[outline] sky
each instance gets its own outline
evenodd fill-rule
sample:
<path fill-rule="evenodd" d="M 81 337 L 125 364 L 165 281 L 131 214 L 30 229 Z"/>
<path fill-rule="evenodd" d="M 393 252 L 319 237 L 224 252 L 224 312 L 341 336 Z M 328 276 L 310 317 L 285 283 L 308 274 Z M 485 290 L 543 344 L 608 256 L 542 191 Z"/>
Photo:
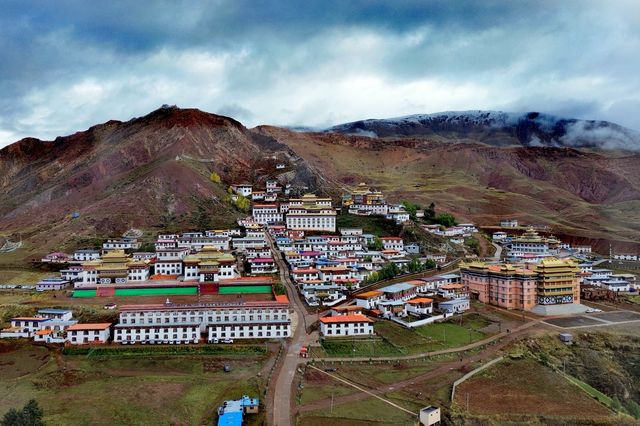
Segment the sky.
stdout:
<path fill-rule="evenodd" d="M 234 117 L 249 127 L 266 124 L 320 128 L 366 118 L 383 118 L 442 111 L 484 109 L 511 111 L 539 111 L 566 117 L 608 120 L 640 131 L 640 3 L 636 0 L 437 1 L 313 0 L 298 1 L 222 0 L 123 1 L 111 0 L 105 2 L 4 0 L 0 14 L 0 148 L 26 136 L 50 140 L 112 119 L 125 120 L 146 114 L 164 104 L 191 107 Z"/>

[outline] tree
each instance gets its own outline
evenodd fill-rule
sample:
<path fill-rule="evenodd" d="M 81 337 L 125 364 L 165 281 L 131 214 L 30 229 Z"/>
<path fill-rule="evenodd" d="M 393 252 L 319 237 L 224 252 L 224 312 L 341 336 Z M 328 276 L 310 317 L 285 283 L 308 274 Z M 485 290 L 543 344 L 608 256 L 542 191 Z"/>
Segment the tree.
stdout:
<path fill-rule="evenodd" d="M 424 264 L 426 270 L 427 269 L 435 269 L 437 265 L 435 261 L 432 259 L 427 259 Z"/>
<path fill-rule="evenodd" d="M 405 209 L 409 214 L 411 219 L 414 220 L 416 219 L 416 215 L 417 211 L 421 209 L 421 206 L 417 204 L 407 201 L 403 201 L 402 203 Z"/>
<path fill-rule="evenodd" d="M 10 409 L 0 421 L 0 426 L 44 426 L 45 424 L 42 419 L 43 413 L 36 400 L 32 399 L 19 411 L 15 409 Z"/>
<path fill-rule="evenodd" d="M 215 172 L 211 172 L 210 178 L 211 182 L 216 183 L 220 183 L 221 181 L 220 175 Z"/>
<path fill-rule="evenodd" d="M 456 220 L 454 216 L 448 213 L 441 213 L 436 216 L 435 221 L 437 223 L 446 227 L 450 227 L 456 225 Z"/>
<path fill-rule="evenodd" d="M 250 207 L 250 200 L 242 195 L 238 195 L 235 204 L 238 209 L 243 212 L 248 212 Z"/>
<path fill-rule="evenodd" d="M 436 214 L 435 211 L 435 204 L 432 202 L 424 211 L 424 220 L 430 224 L 434 222 Z"/>
<path fill-rule="evenodd" d="M 396 276 L 400 274 L 400 269 L 397 265 L 397 264 L 391 262 L 387 262 L 378 272 L 381 280 L 394 278 Z"/>
<path fill-rule="evenodd" d="M 155 252 L 155 244 L 150 242 L 142 243 L 138 250 L 142 252 Z"/>
<path fill-rule="evenodd" d="M 620 401 L 617 397 L 615 397 L 612 399 L 612 403 L 611 407 L 614 411 L 619 412 L 622 410 L 622 405 Z"/>
<path fill-rule="evenodd" d="M 424 266 L 417 258 L 413 258 L 406 266 L 405 269 L 407 273 L 415 273 L 420 272 L 423 270 Z"/>
<path fill-rule="evenodd" d="M 380 238 L 376 236 L 373 240 L 368 246 L 369 249 L 372 250 L 379 251 L 383 250 L 384 246 L 381 239 Z"/>

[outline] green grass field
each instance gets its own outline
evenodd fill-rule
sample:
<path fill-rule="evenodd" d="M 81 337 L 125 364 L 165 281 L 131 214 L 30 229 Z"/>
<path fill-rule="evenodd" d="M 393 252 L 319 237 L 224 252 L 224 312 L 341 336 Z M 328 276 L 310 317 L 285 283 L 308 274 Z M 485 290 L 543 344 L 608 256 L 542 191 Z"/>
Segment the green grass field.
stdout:
<path fill-rule="evenodd" d="M 312 346 L 311 357 L 375 357 L 408 355 L 464 346 L 490 336 L 491 334 L 480 330 L 493 323 L 488 319 L 478 314 L 472 313 L 456 317 L 446 322 L 429 324 L 413 329 L 408 329 L 392 321 L 382 320 L 376 321 L 374 328 L 377 338 L 341 339 L 335 338 L 323 340 L 320 348 Z"/>
<path fill-rule="evenodd" d="M 125 424 L 154 425 L 192 425 L 211 424 L 216 418 L 215 409 L 226 399 L 236 399 L 246 394 L 263 399 L 265 384 L 259 374 L 266 357 L 253 356 L 227 358 L 223 356 L 173 356 L 165 355 L 129 358 L 125 357 L 106 357 L 94 358 L 81 355 L 56 355 L 45 348 L 26 344 L 13 349 L 3 342 L 0 369 L 0 413 L 23 405 L 31 398 L 35 398 L 43 409 L 46 423 L 53 425 L 102 425 Z M 265 418 L 264 413 L 248 417 L 249 424 L 264 424 Z M 231 363 L 233 371 L 225 374 L 222 368 L 225 362 Z"/>

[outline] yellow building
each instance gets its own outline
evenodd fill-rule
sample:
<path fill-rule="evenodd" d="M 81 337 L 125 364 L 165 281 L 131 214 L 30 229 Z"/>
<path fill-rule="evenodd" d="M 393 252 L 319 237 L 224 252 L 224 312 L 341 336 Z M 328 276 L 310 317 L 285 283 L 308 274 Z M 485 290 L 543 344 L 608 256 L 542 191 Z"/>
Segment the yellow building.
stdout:
<path fill-rule="evenodd" d="M 576 303 L 580 303 L 580 296 L 578 276 L 580 269 L 571 259 L 565 259 L 548 258 L 535 265 L 534 270 L 538 276 L 538 286 L 537 290 L 538 298 L 538 304 L 546 305 Z"/>
<path fill-rule="evenodd" d="M 201 282 L 217 282 L 221 279 L 229 279 L 237 277 L 236 260 L 232 254 L 218 250 L 210 246 L 205 246 L 201 251 L 195 254 L 186 256 L 183 260 L 184 264 L 184 281 L 197 280 Z"/>

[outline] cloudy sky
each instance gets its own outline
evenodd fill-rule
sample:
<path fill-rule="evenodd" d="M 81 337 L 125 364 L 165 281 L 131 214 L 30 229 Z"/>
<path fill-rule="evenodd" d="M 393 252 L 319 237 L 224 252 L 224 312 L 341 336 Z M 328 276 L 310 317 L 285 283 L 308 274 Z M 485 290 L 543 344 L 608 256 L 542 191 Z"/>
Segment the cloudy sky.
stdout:
<path fill-rule="evenodd" d="M 449 110 L 494 109 L 510 111 L 540 111 L 579 118 L 610 120 L 640 131 L 640 1 L 574 1 L 425 1 L 246 1 L 238 0 L 188 1 L 47 1 L 3 0 L 0 15 L 0 147 L 26 136 L 49 139 L 77 131 L 110 119 L 125 120 L 145 114 L 165 103 L 233 116 L 248 126 L 267 124 L 322 127 L 363 118 L 380 118 Z"/>

